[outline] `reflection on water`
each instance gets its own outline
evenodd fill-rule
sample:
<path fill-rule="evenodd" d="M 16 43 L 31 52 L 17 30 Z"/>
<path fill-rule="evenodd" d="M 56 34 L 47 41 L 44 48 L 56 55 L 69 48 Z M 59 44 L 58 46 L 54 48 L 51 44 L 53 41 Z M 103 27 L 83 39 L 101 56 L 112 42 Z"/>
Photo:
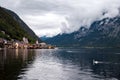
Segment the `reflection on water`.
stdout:
<path fill-rule="evenodd" d="M 120 50 L 116 49 L 74 49 L 55 49 L 51 50 L 43 49 L 39 50 L 15 49 L 8 49 L 0 51 L 0 80 L 119 80 L 120 78 Z"/>
<path fill-rule="evenodd" d="M 19 78 L 17 76 L 22 72 L 24 72 L 20 69 L 25 68 L 26 68 L 29 63 L 27 62 L 32 61 L 34 60 L 34 55 L 35 55 L 33 51 L 31 51 L 33 50 L 29 51 L 26 49 L 22 50 L 14 49 L 8 49 L 6 50 L 0 51 L 0 80 L 16 80 Z"/>

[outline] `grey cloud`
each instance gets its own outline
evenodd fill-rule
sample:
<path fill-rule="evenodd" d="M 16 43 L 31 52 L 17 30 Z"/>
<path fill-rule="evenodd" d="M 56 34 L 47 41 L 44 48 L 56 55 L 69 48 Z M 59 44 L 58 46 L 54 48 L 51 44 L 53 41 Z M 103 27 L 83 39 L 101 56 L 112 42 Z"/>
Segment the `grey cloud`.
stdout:
<path fill-rule="evenodd" d="M 22 0 L 18 0 L 14 1 L 15 6 L 10 4 L 13 3 L 13 0 L 1 0 L 0 2 L 0 6 L 1 5 L 14 11 L 18 13 L 20 16 L 30 27 L 32 29 L 39 35 L 38 32 L 38 30 L 45 30 L 45 29 L 50 31 L 51 29 L 55 30 L 56 28 L 58 31 L 58 33 L 57 32 L 53 33 L 49 32 L 54 35 L 53 36 L 57 34 L 62 33 L 70 33 L 77 30 L 82 26 L 85 26 L 89 28 L 90 25 L 93 21 L 101 19 L 107 17 L 113 17 L 117 15 L 118 15 L 119 11 L 118 9 L 120 6 L 120 0 L 28 0 L 30 1 Z M 44 14 L 48 14 L 50 13 L 55 14 L 55 18 L 58 14 L 58 17 L 54 22 L 50 23 L 51 22 L 45 23 L 43 23 L 38 20 L 37 20 L 34 18 L 29 19 L 25 18 L 26 16 L 30 15 L 34 17 L 35 16 L 44 16 Z M 40 24 L 31 23 L 29 22 L 32 21 L 38 21 L 36 22 Z M 45 17 L 47 22 L 47 20 L 48 18 Z M 61 19 L 61 21 L 58 20 Z M 59 31 L 60 28 L 61 31 Z M 60 17 L 63 16 L 62 18 Z M 37 32 L 36 30 L 37 28 Z M 44 37 L 44 34 L 43 35 Z"/>

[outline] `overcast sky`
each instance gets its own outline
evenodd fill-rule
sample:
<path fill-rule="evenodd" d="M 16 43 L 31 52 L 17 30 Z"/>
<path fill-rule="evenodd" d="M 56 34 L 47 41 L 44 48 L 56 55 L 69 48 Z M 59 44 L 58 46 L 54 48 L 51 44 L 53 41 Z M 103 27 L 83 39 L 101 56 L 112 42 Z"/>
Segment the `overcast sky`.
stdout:
<path fill-rule="evenodd" d="M 54 36 L 58 34 L 66 33 L 70 33 L 75 31 L 79 29 L 81 26 L 85 26 L 89 28 L 90 25 L 93 21 L 101 19 L 107 17 L 113 17 L 117 15 L 118 15 L 119 11 L 120 4 L 120 0 L 0 0 L 0 6 L 7 8 L 14 11 L 15 12 L 19 15 L 22 20 L 24 20 L 29 27 L 39 36 Z M 104 16 L 103 13 L 106 13 Z"/>

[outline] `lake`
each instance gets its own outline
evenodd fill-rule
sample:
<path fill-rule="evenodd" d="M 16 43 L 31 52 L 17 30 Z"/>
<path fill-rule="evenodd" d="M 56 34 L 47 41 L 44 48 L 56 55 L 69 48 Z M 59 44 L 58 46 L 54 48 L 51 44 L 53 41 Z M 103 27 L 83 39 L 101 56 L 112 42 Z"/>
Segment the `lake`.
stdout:
<path fill-rule="evenodd" d="M 87 49 L 83 48 L 79 49 L 69 48 L 64 49 L 64 48 L 62 49 L 35 49 L 37 50 L 31 49 L 9 49 L 1 50 L 0 53 L 0 80 L 120 80 L 120 49 Z"/>

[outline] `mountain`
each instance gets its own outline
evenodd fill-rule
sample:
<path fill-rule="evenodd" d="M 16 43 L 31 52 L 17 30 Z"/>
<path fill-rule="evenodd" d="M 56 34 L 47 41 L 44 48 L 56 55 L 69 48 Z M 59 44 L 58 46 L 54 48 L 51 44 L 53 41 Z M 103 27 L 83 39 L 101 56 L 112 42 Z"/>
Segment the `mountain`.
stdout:
<path fill-rule="evenodd" d="M 83 27 L 82 26 L 79 30 L 79 31 L 74 32 L 70 34 L 60 34 L 54 37 L 50 38 L 48 38 L 45 40 L 43 40 L 49 44 L 60 46 L 78 46 L 79 44 L 78 45 L 79 41 L 77 38 L 82 37 L 84 37 L 86 33 L 88 30 L 87 28 Z"/>
<path fill-rule="evenodd" d="M 36 41 L 38 39 L 40 41 L 41 41 L 29 27 L 23 22 L 17 14 L 9 10 L 2 7 L 0 7 L 0 37 L 3 38 L 10 40 L 12 39 L 21 40 L 22 40 L 23 37 L 29 38 L 27 39 L 32 43 Z"/>
<path fill-rule="evenodd" d="M 86 35 L 84 38 L 83 37 L 81 41 L 80 40 L 81 45 L 94 46 L 98 46 L 102 47 L 100 46 L 115 47 L 120 47 L 120 16 L 116 16 L 118 17 L 111 18 L 107 18 L 97 21 L 93 22 Z M 81 40 L 81 37 L 76 38 L 79 40 L 80 38 Z"/>
<path fill-rule="evenodd" d="M 43 36 L 39 38 L 43 41 L 44 41 L 50 38 L 51 37 Z"/>
<path fill-rule="evenodd" d="M 62 46 L 64 45 L 65 46 L 75 46 L 90 47 L 120 47 L 120 16 L 117 16 L 113 18 L 105 18 L 101 20 L 93 22 L 90 27 L 89 29 L 88 29 L 84 27 L 82 27 L 77 31 L 70 34 L 66 34 L 58 35 L 52 38 L 50 38 L 46 40 L 45 41 L 50 44 Z"/>

